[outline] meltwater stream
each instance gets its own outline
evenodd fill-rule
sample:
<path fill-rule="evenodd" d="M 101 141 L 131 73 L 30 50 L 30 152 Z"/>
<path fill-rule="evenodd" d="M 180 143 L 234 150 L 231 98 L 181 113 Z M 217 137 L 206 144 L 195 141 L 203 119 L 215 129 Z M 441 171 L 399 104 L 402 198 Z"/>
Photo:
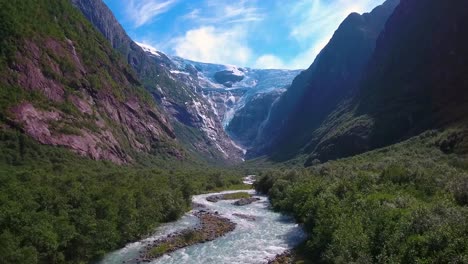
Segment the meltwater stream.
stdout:
<path fill-rule="evenodd" d="M 233 201 L 220 201 L 216 203 L 207 202 L 205 198 L 213 194 L 199 195 L 193 197 L 193 202 L 204 205 L 208 210 L 216 211 L 221 215 L 237 223 L 235 230 L 213 241 L 184 248 L 163 256 L 151 262 L 153 264 L 170 264 L 201 263 L 205 264 L 236 263 L 248 264 L 267 263 L 269 259 L 295 246 L 304 239 L 304 234 L 301 229 L 292 219 L 270 210 L 267 198 L 263 196 L 255 196 L 262 200 L 246 206 L 238 206 L 232 205 Z M 196 225 L 198 221 L 191 211 L 178 221 L 160 226 L 152 236 L 144 240 L 130 244 L 123 248 L 106 256 L 100 264 L 120 264 L 139 257 L 139 252 L 149 242 L 167 235 Z M 257 220 L 251 221 L 234 216 L 233 214 L 240 214 L 254 216 Z M 229 193 L 237 191 L 229 191 L 221 193 Z M 254 190 L 248 192 L 255 194 Z"/>

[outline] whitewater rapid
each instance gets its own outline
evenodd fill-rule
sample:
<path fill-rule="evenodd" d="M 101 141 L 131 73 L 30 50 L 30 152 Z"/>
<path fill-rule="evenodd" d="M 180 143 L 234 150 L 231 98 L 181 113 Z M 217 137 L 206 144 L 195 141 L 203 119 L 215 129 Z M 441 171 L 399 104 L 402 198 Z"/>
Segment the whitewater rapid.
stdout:
<path fill-rule="evenodd" d="M 151 264 L 180 264 L 184 263 L 203 264 L 237 263 L 248 264 L 267 263 L 269 259 L 295 246 L 304 239 L 304 234 L 301 228 L 290 218 L 270 210 L 268 199 L 264 196 L 256 196 L 260 201 L 244 206 L 238 206 L 232 205 L 233 201 L 221 201 L 214 203 L 206 201 L 206 197 L 216 194 L 238 192 L 238 190 L 218 193 L 193 196 L 193 203 L 205 205 L 207 210 L 216 211 L 221 215 L 230 219 L 237 224 L 236 229 L 222 237 L 213 241 L 184 248 L 152 261 Z M 147 242 L 196 225 L 198 221 L 191 211 L 176 222 L 165 224 L 158 228 L 151 237 L 128 245 L 124 248 L 109 254 L 99 264 L 120 264 L 136 258 Z M 256 221 L 251 221 L 234 216 L 233 214 L 242 214 L 256 217 Z M 253 190 L 248 193 L 255 194 Z"/>

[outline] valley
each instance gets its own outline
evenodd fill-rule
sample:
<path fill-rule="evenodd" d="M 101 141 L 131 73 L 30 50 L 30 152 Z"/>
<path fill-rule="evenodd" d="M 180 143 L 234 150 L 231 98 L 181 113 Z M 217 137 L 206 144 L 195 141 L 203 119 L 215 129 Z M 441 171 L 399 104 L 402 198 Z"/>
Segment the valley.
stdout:
<path fill-rule="evenodd" d="M 152 241 L 194 226 L 198 223 L 196 215 L 198 210 L 207 211 L 225 217 L 237 224 L 234 230 L 217 239 L 184 248 L 155 259 L 141 262 L 154 263 L 182 263 L 186 262 L 201 263 L 261 263 L 272 259 L 277 255 L 294 246 L 304 239 L 304 235 L 299 226 L 290 218 L 283 216 L 268 209 L 269 205 L 266 196 L 257 196 L 260 200 L 250 205 L 238 206 L 231 204 L 236 200 L 227 200 L 214 203 L 207 201 L 207 197 L 214 195 L 235 193 L 240 191 L 230 191 L 226 192 L 193 196 L 193 203 L 198 207 L 188 213 L 176 222 L 162 226 L 153 234 L 144 240 L 129 244 L 124 248 L 110 254 L 104 258 L 101 264 L 128 263 L 137 263 L 141 253 L 145 246 Z M 254 190 L 250 190 L 250 194 L 254 194 Z"/>
<path fill-rule="evenodd" d="M 335 0 L 275 4 L 271 1 L 204 1 L 143 0 L 139 1 L 89 0 L 0 0 L 0 263 L 49 264 L 191 263 L 290 264 L 317 263 L 468 263 L 468 65 L 467 3 L 463 0 L 401 0 L 363 1 L 355 5 Z"/>

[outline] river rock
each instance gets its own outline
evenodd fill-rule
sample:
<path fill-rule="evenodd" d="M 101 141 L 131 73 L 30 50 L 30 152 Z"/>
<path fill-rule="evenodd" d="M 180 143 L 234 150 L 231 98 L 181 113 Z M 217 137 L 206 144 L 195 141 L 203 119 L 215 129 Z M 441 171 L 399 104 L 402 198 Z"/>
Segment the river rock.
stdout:
<path fill-rule="evenodd" d="M 215 203 L 223 199 L 223 196 L 221 195 L 213 195 L 206 198 L 206 200 L 210 202 Z"/>
<path fill-rule="evenodd" d="M 233 203 L 233 205 L 240 206 L 244 206 L 260 200 L 260 198 L 250 197 L 252 198 L 244 198 L 237 201 Z"/>
<path fill-rule="evenodd" d="M 234 230 L 237 225 L 231 221 L 217 214 L 201 210 L 193 214 L 198 217 L 200 222 L 198 226 L 194 228 L 190 228 L 170 234 L 163 238 L 154 241 L 145 247 L 145 253 L 140 257 L 140 261 L 150 261 L 160 257 L 163 255 L 185 247 L 214 240 L 219 237 L 224 236 L 225 234 Z M 164 246 L 168 248 L 162 252 L 153 250 L 161 246 Z"/>

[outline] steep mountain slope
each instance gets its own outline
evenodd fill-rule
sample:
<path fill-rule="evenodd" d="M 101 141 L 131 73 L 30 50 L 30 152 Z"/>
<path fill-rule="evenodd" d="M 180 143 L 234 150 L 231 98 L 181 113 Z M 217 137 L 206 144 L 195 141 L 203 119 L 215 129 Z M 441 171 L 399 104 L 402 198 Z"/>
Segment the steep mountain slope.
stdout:
<path fill-rule="evenodd" d="M 206 99 L 198 93 L 195 87 L 184 81 L 171 71 L 173 63 L 167 56 L 161 53 L 152 54 L 144 51 L 139 45 L 131 40 L 105 4 L 100 0 L 72 0 L 73 3 L 111 43 L 113 47 L 123 55 L 134 69 L 141 80 L 145 88 L 151 92 L 158 103 L 163 106 L 165 112 L 169 114 L 172 125 L 179 140 L 192 152 L 211 161 L 234 162 L 240 161 L 243 153 L 232 141 L 225 132 L 219 119 Z"/>
<path fill-rule="evenodd" d="M 468 98 L 467 81 L 468 68 L 463 61 L 468 57 L 468 39 L 465 25 L 468 12 L 465 1 L 406 1 L 401 3 L 389 20 L 378 41 L 376 49 L 367 68 L 366 73 L 360 85 L 360 92 L 353 101 L 354 105 L 346 121 L 333 128 L 329 128 L 327 138 L 320 143 L 314 151 L 319 159 L 327 159 L 361 152 L 394 143 L 428 129 L 445 127 L 455 125 L 466 120 Z M 452 139 L 450 151 L 464 151 L 466 134 Z M 343 153 L 342 142 L 361 142 L 350 145 Z M 367 120 L 361 128 L 359 120 Z"/>
<path fill-rule="evenodd" d="M 46 1 L 3 1 L 0 13 L 0 49 L 1 53 L 0 70 L 2 78 L 0 82 L 0 121 L 2 129 L 17 128 L 43 144 L 67 147 L 80 154 L 95 159 L 104 159 L 119 163 L 131 162 L 136 153 L 159 153 L 179 158 L 185 155 L 177 145 L 173 128 L 142 87 L 133 71 L 113 50 L 106 40 L 90 25 L 88 21 L 65 0 L 55 1 L 53 5 Z"/>
<path fill-rule="evenodd" d="M 249 154 L 250 157 L 271 153 L 273 158 L 279 160 L 288 159 L 301 152 L 305 146 L 309 145 L 307 149 L 313 149 L 327 133 L 322 133 L 320 129 L 324 123 L 330 124 L 338 117 L 344 116 L 336 109 L 346 109 L 347 102 L 356 92 L 358 83 L 375 47 L 376 40 L 388 18 L 398 4 L 398 0 L 390 0 L 376 8 L 370 13 L 361 15 L 354 13 L 348 16 L 338 29 L 328 44 L 322 51 L 308 70 L 304 71 L 293 81 L 292 85 L 274 106 L 267 121 L 262 128 L 258 135 L 255 146 Z M 332 112 L 336 112 L 336 117 L 332 116 Z"/>
<path fill-rule="evenodd" d="M 226 129 L 232 138 L 248 149 L 250 149 L 257 138 L 260 130 L 269 117 L 271 109 L 286 90 L 287 89 L 277 89 L 275 90 L 265 91 L 256 93 L 246 101 L 244 105 L 234 112 L 234 115 L 231 120 L 227 125 Z"/>

